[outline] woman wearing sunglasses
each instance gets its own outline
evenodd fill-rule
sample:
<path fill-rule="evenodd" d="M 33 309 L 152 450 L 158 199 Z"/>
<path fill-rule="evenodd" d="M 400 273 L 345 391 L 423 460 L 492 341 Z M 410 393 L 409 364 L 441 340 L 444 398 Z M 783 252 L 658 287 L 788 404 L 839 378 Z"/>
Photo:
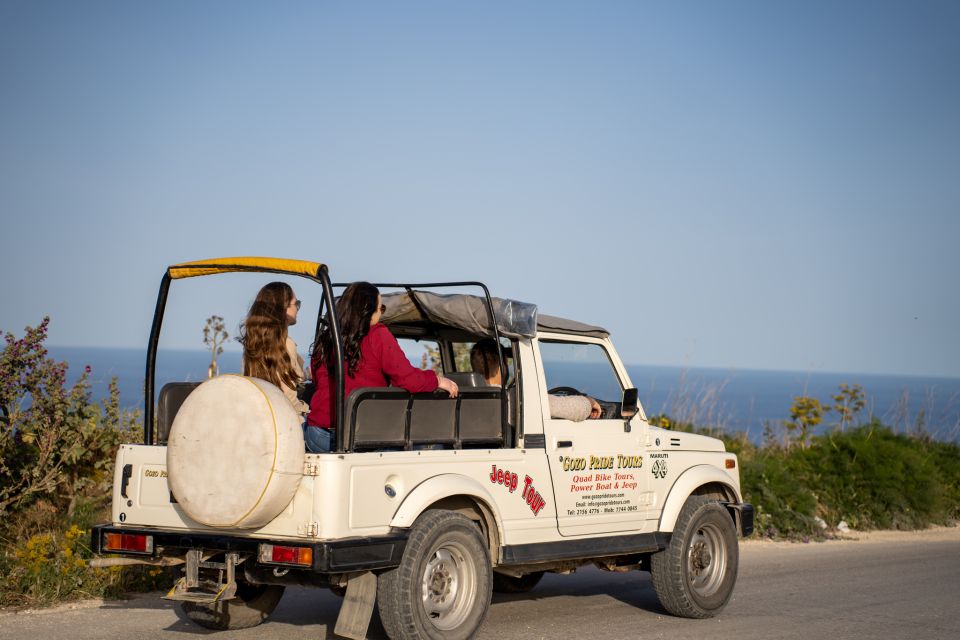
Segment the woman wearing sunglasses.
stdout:
<path fill-rule="evenodd" d="M 241 327 L 239 340 L 243 345 L 243 375 L 264 379 L 279 387 L 294 407 L 302 416 L 309 412 L 309 406 L 297 397 L 297 387 L 304 379 L 304 360 L 297 352 L 297 345 L 288 334 L 288 327 L 296 324 L 298 312 L 301 304 L 290 285 L 283 282 L 270 282 L 259 291 Z"/>
<path fill-rule="evenodd" d="M 385 310 L 378 288 L 367 282 L 355 282 L 347 288 L 336 304 L 343 338 L 345 367 L 344 398 L 357 388 L 394 386 L 402 388 L 412 393 L 431 392 L 440 387 L 454 397 L 458 396 L 458 386 L 438 373 L 418 369 L 410 364 L 394 336 L 379 320 Z M 332 335 L 328 326 L 321 334 L 314 347 L 311 356 L 311 367 L 316 389 L 310 404 L 310 410 L 304 432 L 307 450 L 314 453 L 329 452 L 336 439 L 332 422 L 335 391 L 334 387 Z"/>

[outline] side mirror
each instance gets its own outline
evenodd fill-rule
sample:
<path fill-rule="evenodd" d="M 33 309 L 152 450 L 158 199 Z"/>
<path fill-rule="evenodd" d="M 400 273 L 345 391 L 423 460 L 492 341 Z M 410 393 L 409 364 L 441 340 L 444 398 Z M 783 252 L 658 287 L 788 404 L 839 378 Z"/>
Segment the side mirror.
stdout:
<path fill-rule="evenodd" d="M 638 413 L 639 408 L 638 401 L 638 388 L 629 388 L 624 390 L 621 405 L 621 417 L 628 420 Z"/>

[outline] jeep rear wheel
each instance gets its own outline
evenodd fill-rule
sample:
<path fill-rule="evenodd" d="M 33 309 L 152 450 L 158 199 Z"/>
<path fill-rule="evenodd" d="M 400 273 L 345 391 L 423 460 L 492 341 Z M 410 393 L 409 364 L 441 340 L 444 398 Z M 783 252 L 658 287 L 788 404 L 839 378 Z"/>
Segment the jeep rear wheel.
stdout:
<path fill-rule="evenodd" d="M 259 625 L 274 611 L 284 592 L 285 587 L 281 585 L 255 585 L 239 581 L 235 598 L 211 604 L 203 604 L 186 601 L 181 603 L 181 608 L 191 621 L 208 629 L 221 630 L 232 630 L 248 628 Z"/>
<path fill-rule="evenodd" d="M 486 544 L 477 525 L 461 514 L 437 510 L 424 513 L 413 526 L 399 567 L 379 575 L 378 583 L 378 610 L 386 632 L 393 640 L 423 638 L 446 639 L 466 639 L 474 636 L 485 618 L 491 601 L 492 571 Z"/>
<path fill-rule="evenodd" d="M 690 618 L 709 618 L 720 612 L 729 600 L 735 585 L 738 567 L 738 547 L 736 530 L 733 519 L 724 506 L 707 496 L 689 496 L 680 513 L 668 547 L 652 556 L 651 561 L 652 581 L 661 604 L 673 615 Z"/>

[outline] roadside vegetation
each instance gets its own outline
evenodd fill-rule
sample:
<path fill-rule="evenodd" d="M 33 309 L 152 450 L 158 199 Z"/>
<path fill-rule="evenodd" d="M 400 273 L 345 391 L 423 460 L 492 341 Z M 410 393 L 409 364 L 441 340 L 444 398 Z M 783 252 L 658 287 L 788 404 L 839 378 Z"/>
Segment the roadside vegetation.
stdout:
<path fill-rule="evenodd" d="M 44 346 L 49 319 L 26 331 L 21 339 L 7 332 L 0 354 L 0 577 L 0 606 L 37 606 L 86 597 L 114 597 L 128 591 L 157 589 L 173 582 L 162 569 L 136 566 L 90 569 L 90 525 L 108 520 L 116 449 L 122 443 L 142 441 L 141 416 L 121 410 L 115 381 L 108 399 L 97 404 L 91 400 L 87 370 L 70 388 L 65 383 L 68 364 L 50 359 Z M 960 446 L 919 435 L 899 434 L 875 420 L 861 425 L 858 420 L 864 392 L 858 387 L 843 386 L 825 403 L 812 397 L 796 397 L 785 421 L 767 428 L 762 445 L 750 441 L 744 433 L 731 434 L 716 426 L 715 392 L 693 398 L 676 413 L 687 419 L 676 420 L 665 414 L 652 417 L 650 422 L 673 429 L 703 432 L 725 440 L 728 450 L 738 453 L 744 497 L 757 508 L 756 535 L 776 538 L 805 539 L 829 537 L 844 529 L 913 529 L 960 520 Z M 813 436 L 816 428 L 825 423 L 830 430 Z"/>
<path fill-rule="evenodd" d="M 826 402 L 807 396 L 794 397 L 787 420 L 765 426 L 762 445 L 754 443 L 743 433 L 731 433 L 720 427 L 703 427 L 688 421 L 675 421 L 663 414 L 651 418 L 651 423 L 677 430 L 695 432 L 720 438 L 739 458 L 742 493 L 756 509 L 755 536 L 804 540 L 833 537 L 851 530 L 891 529 L 912 530 L 937 525 L 954 525 L 960 518 L 960 444 L 933 440 L 920 425 L 910 433 L 897 433 L 875 418 L 860 424 L 859 415 L 865 405 L 863 389 L 857 385 L 842 385 Z M 819 435 L 812 435 L 817 427 L 821 427 Z"/>
<path fill-rule="evenodd" d="M 745 498 L 757 508 L 756 528 L 760 536 L 773 537 L 809 538 L 842 532 L 847 528 L 858 530 L 883 529 L 920 529 L 934 524 L 951 525 L 960 517 L 960 446 L 894 432 L 877 421 L 843 432 L 833 432 L 813 437 L 805 448 L 769 445 L 759 448 L 741 446 L 741 482 Z"/>
<path fill-rule="evenodd" d="M 52 360 L 44 347 L 49 321 L 46 317 L 38 327 L 28 327 L 21 339 L 7 332 L 0 357 L 0 577 L 0 606 L 34 606 L 81 598 L 118 595 L 126 591 L 156 587 L 159 570 L 139 567 L 93 569 L 87 564 L 91 557 L 89 529 L 92 524 L 109 519 L 115 453 L 120 443 L 143 441 L 139 415 L 121 411 L 115 380 L 111 385 L 109 398 L 101 403 L 91 402 L 87 369 L 70 388 L 65 383 L 68 364 Z"/>

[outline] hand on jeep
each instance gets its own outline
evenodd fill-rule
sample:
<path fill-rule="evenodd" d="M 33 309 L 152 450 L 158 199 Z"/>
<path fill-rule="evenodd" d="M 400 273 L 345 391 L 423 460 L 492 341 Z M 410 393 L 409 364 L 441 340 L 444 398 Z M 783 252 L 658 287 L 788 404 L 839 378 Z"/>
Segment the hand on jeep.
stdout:
<path fill-rule="evenodd" d="M 591 419 L 596 419 L 601 418 L 603 414 L 603 410 L 597 401 L 592 398 L 588 397 L 586 398 L 590 401 L 591 407 L 591 411 L 589 417 Z"/>
<path fill-rule="evenodd" d="M 459 392 L 458 385 L 453 381 L 438 374 L 438 388 L 442 389 L 448 392 L 449 396 L 453 398 L 457 397 Z"/>

